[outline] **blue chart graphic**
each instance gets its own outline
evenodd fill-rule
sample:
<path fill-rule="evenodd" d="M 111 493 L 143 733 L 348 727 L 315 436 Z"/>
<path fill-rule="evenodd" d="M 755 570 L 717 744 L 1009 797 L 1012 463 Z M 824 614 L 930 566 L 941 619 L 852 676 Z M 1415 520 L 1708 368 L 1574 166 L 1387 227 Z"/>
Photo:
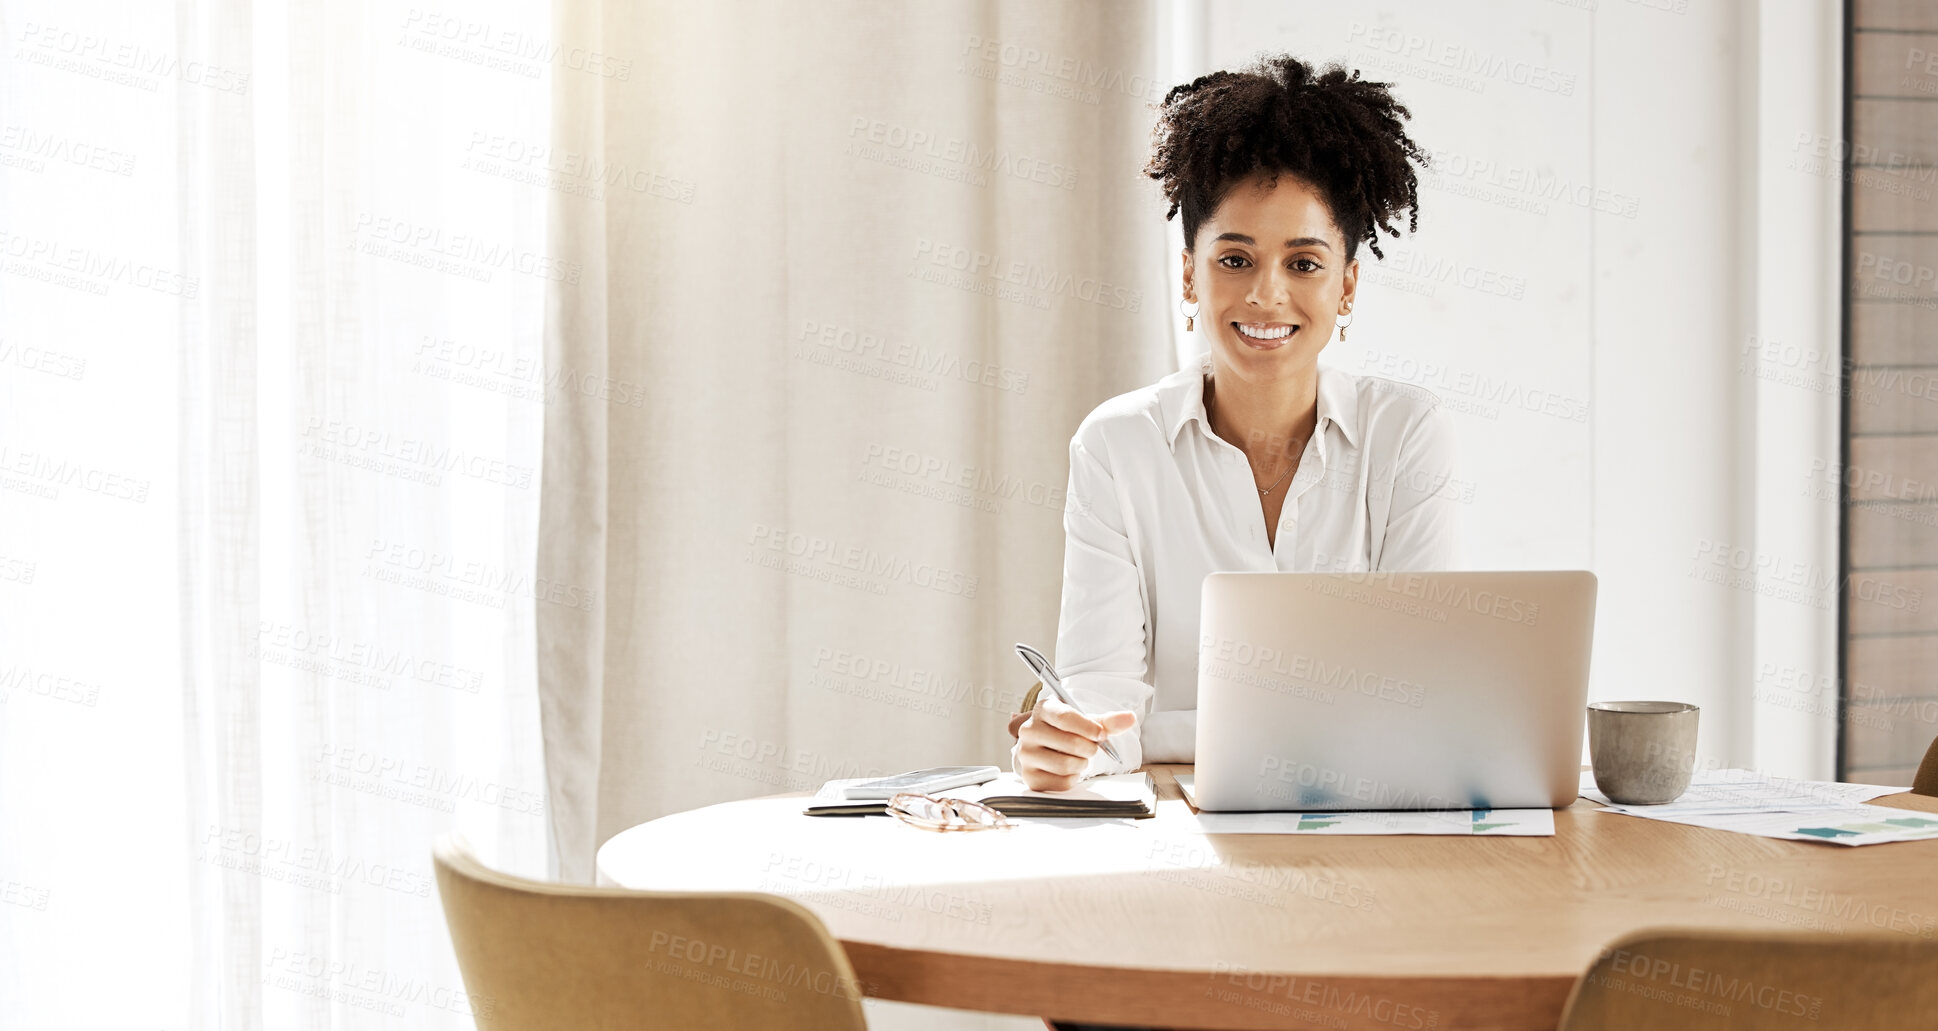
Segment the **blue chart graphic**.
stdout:
<path fill-rule="evenodd" d="M 1918 831 L 1926 833 L 1912 836 L 1938 836 L 1938 820 L 1908 816 L 1882 819 L 1876 822 L 1843 823 L 1835 826 L 1799 827 L 1795 833 L 1831 840 L 1883 832 Z"/>
<path fill-rule="evenodd" d="M 1472 812 L 1472 832 L 1476 834 L 1499 828 L 1513 826 L 1508 822 L 1486 822 L 1486 817 L 1493 811 L 1490 809 L 1479 809 Z"/>

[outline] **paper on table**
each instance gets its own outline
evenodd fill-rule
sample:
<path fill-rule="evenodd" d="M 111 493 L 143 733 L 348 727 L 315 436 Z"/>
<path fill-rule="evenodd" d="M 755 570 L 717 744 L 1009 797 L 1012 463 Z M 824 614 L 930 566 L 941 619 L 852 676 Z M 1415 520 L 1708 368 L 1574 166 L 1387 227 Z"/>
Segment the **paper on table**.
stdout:
<path fill-rule="evenodd" d="M 1202 834 L 1311 834 L 1334 835 L 1554 836 L 1555 830 L 1552 809 L 1528 809 L 1318 812 L 1243 812 L 1195 813 L 1192 817 Z M 1194 777 L 1188 774 L 1175 777 L 1186 796 L 1195 806 Z"/>
<path fill-rule="evenodd" d="M 1553 810 L 1543 808 L 1507 810 L 1377 811 L 1306 813 L 1274 812 L 1238 813 L 1196 813 L 1195 819 L 1201 832 L 1209 834 L 1321 834 L 1334 836 L 1383 835 L 1504 836 L 1554 836 Z"/>
<path fill-rule="evenodd" d="M 1019 776 L 1013 773 L 1005 773 L 982 784 L 950 789 L 939 794 L 943 796 L 973 801 L 1005 796 L 1086 801 L 1144 802 L 1148 807 L 1155 804 L 1154 782 L 1148 773 L 1134 771 L 1083 780 L 1077 787 L 1067 791 L 1035 791 L 1027 788 Z"/>
<path fill-rule="evenodd" d="M 1034 791 L 1026 787 L 1019 776 L 1013 773 L 1004 773 L 987 782 L 942 790 L 938 796 L 974 801 L 1001 796 L 1035 797 L 1081 801 L 1143 801 L 1149 806 L 1155 803 L 1154 783 L 1148 773 L 1130 772 L 1085 780 L 1072 790 L 1059 792 Z M 855 802 L 843 796 L 843 789 L 848 785 L 875 778 L 850 778 L 826 781 L 813 797 L 816 801 L 839 802 Z"/>
<path fill-rule="evenodd" d="M 1857 805 L 1886 794 L 1902 792 L 1904 787 L 1799 780 L 1739 769 L 1696 771 L 1685 794 L 1671 802 L 1658 805 L 1626 805 L 1613 802 L 1597 789 L 1592 771 L 1581 772 L 1580 794 L 1611 809 L 1649 815 L 1687 815 L 1816 811 Z"/>
<path fill-rule="evenodd" d="M 1604 808 L 1600 811 L 1780 839 L 1815 841 L 1854 846 L 1900 841 L 1938 839 L 1938 816 L 1910 810 L 1860 804 L 1834 808 L 1784 812 L 1682 813 L 1661 812 L 1665 807 Z"/>
<path fill-rule="evenodd" d="M 854 802 L 859 800 L 847 799 L 843 792 L 848 785 L 861 783 L 868 780 L 882 779 L 878 777 L 836 779 L 825 782 L 812 798 L 817 801 L 836 802 Z"/>

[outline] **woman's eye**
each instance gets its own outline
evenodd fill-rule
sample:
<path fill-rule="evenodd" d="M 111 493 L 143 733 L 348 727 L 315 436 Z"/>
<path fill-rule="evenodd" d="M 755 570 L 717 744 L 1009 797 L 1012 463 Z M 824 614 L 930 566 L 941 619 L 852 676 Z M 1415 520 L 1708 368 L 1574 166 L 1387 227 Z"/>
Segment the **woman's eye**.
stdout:
<path fill-rule="evenodd" d="M 1227 255 L 1219 258 L 1219 263 L 1224 267 L 1233 269 L 1243 267 L 1247 262 L 1242 256 L 1236 255 Z M 1228 264 L 1235 261 L 1238 264 Z"/>
<path fill-rule="evenodd" d="M 1299 271 L 1308 273 L 1320 270 L 1322 267 L 1316 262 L 1308 258 L 1301 258 L 1294 261 L 1292 266 Z"/>

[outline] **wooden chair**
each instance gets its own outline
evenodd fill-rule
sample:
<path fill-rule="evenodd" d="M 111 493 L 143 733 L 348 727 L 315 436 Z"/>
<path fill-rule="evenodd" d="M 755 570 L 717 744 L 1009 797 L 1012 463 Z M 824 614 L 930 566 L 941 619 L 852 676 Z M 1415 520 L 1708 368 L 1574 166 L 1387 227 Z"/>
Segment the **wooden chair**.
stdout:
<path fill-rule="evenodd" d="M 1938 797 L 1938 737 L 1930 744 L 1915 775 L 1911 791 L 1920 795 Z"/>
<path fill-rule="evenodd" d="M 444 836 L 434 846 L 435 876 L 464 982 L 480 1031 L 539 1031 L 543 1029 L 810 1029 L 814 1031 L 866 1031 L 856 975 L 840 945 L 810 911 L 789 899 L 757 893 L 652 893 L 531 881 L 494 871 L 477 860 L 459 838 Z"/>
<path fill-rule="evenodd" d="M 1778 934 L 1693 930 L 1649 930 L 1627 935 L 1608 946 L 1573 987 L 1558 1031 L 1611 1031 L 1643 1028 L 1680 1031 L 1825 1028 L 1886 1031 L 1938 1025 L 1938 941 L 1912 934 Z"/>

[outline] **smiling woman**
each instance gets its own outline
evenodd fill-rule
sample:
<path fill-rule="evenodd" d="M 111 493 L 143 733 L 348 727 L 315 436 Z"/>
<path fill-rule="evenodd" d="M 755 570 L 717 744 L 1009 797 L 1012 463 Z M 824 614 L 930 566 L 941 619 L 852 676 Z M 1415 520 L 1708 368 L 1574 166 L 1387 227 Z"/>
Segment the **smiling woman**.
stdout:
<path fill-rule="evenodd" d="M 1409 114 L 1381 84 L 1334 66 L 1316 72 L 1298 59 L 1278 55 L 1240 72 L 1220 71 L 1172 89 L 1162 105 L 1147 173 L 1162 183 L 1171 216 L 1183 214 L 1182 280 L 1192 329 L 1201 317 L 1210 350 L 1185 370 L 1096 406 L 1071 439 L 1062 606 L 1055 663 L 1087 716 L 1049 697 L 1019 726 L 1012 766 L 1034 789 L 1064 789 L 1085 776 L 1134 769 L 1144 762 L 1193 762 L 1200 590 L 1205 574 L 1217 571 L 1364 571 L 1454 569 L 1456 550 L 1453 450 L 1447 416 L 1431 393 L 1411 386 L 1319 366 L 1320 351 L 1350 327 L 1359 273 L 1357 248 L 1417 223 L 1416 165 L 1425 158 L 1402 127 Z M 1113 763 L 1097 746 L 1107 736 L 1121 758 Z"/>

